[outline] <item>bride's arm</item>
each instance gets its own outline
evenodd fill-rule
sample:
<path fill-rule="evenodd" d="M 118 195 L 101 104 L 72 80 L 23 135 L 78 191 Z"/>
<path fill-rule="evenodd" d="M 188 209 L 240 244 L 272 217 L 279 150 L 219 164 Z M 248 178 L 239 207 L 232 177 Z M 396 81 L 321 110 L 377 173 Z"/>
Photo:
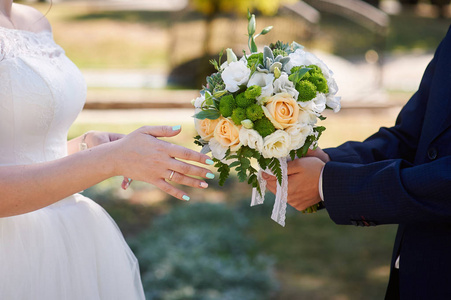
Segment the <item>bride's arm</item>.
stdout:
<path fill-rule="evenodd" d="M 191 175 L 207 178 L 208 169 L 200 167 L 175 159 L 177 158 L 206 164 L 210 162 L 209 157 L 188 149 L 157 139 L 162 136 L 168 137 L 177 135 L 181 130 L 173 130 L 168 125 L 158 127 L 142 127 L 121 139 L 86 150 L 78 152 L 60 159 L 43 163 L 20 166 L 6 166 L 0 167 L 0 181 L 2 185 L 0 192 L 0 217 L 16 215 L 33 211 L 49 205 L 68 196 L 85 189 L 110 177 L 120 175 L 153 184 L 165 192 L 179 199 L 183 199 L 186 193 L 166 182 L 172 171 L 176 172 L 172 178 L 173 182 L 189 186 L 203 188 L 208 186 L 205 181 L 186 175 Z"/>

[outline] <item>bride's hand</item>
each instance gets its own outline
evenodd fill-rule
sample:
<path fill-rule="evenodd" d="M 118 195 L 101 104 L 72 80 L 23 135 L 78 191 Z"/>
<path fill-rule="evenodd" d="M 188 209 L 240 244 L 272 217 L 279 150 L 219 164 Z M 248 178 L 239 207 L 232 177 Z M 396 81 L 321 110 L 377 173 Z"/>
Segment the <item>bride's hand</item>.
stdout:
<path fill-rule="evenodd" d="M 124 177 L 146 182 L 153 184 L 165 192 L 177 198 L 185 200 L 190 200 L 186 193 L 168 183 L 167 181 L 198 188 L 205 188 L 209 185 L 204 181 L 187 175 L 213 179 L 214 176 L 208 169 L 185 162 L 179 160 L 179 159 L 211 165 L 213 163 L 209 157 L 192 150 L 159 139 L 156 137 L 172 137 L 180 133 L 180 128 L 167 126 L 144 126 L 126 136 L 115 141 L 109 144 L 112 155 L 113 170 L 114 175 L 123 175 Z"/>

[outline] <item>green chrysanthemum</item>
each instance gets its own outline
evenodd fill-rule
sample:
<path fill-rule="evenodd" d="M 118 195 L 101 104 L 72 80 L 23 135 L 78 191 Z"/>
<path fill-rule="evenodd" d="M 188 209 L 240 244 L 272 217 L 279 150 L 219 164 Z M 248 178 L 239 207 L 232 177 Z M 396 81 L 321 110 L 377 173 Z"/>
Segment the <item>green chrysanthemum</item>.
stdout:
<path fill-rule="evenodd" d="M 246 114 L 249 120 L 250 119 L 251 121 L 255 121 L 262 118 L 264 116 L 264 112 L 261 106 L 257 104 L 254 104 L 246 108 Z"/>
<path fill-rule="evenodd" d="M 303 102 L 311 100 L 316 97 L 316 95 L 317 89 L 315 85 L 309 81 L 303 80 L 296 84 L 296 89 L 299 93 L 298 101 L 302 101 Z"/>
<path fill-rule="evenodd" d="M 274 126 L 268 118 L 264 117 L 254 122 L 254 130 L 256 130 L 263 138 L 271 134 L 276 130 Z"/>
<path fill-rule="evenodd" d="M 252 66 L 258 66 L 259 64 L 263 64 L 263 53 L 255 53 L 257 54 L 253 54 L 247 58 L 247 64 L 249 68 L 252 68 Z"/>
<path fill-rule="evenodd" d="M 262 91 L 261 87 L 257 85 L 253 85 L 253 86 L 248 87 L 244 94 L 245 94 L 245 97 L 250 100 L 254 100 L 259 96 L 261 95 L 261 91 Z"/>
<path fill-rule="evenodd" d="M 316 86 L 318 92 L 323 93 L 328 93 L 328 88 L 327 81 L 323 75 L 318 73 L 316 73 L 312 75 L 307 79 L 311 82 Z"/>
<path fill-rule="evenodd" d="M 241 121 L 247 119 L 246 112 L 247 111 L 243 108 L 238 107 L 234 109 L 231 117 L 232 121 L 237 125 L 241 125 Z"/>
<path fill-rule="evenodd" d="M 312 69 L 308 72 L 312 75 L 315 74 L 319 74 L 323 75 L 321 68 L 316 65 L 310 65 L 305 67 Z"/>
<path fill-rule="evenodd" d="M 236 107 L 236 102 L 233 96 L 234 95 L 229 94 L 224 96 L 220 99 L 219 110 L 222 116 L 226 118 L 231 116 L 233 112 L 233 111 Z"/>
<path fill-rule="evenodd" d="M 245 96 L 245 92 L 238 94 L 235 99 L 236 101 L 236 105 L 241 108 L 246 108 L 251 105 L 255 103 L 255 98 L 253 99 L 249 99 Z"/>

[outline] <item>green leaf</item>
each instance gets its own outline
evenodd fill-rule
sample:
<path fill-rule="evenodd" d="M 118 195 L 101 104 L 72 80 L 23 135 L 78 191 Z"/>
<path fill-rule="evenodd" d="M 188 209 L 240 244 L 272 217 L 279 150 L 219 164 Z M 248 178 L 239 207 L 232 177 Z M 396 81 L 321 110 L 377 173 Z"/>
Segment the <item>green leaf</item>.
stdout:
<path fill-rule="evenodd" d="M 251 37 L 250 42 L 250 49 L 252 53 L 256 53 L 258 50 L 257 46 L 253 37 L 252 39 Z"/>
<path fill-rule="evenodd" d="M 212 159 L 216 162 L 215 167 L 217 167 L 220 174 L 219 179 L 219 185 L 222 186 L 223 186 L 230 173 L 230 169 L 228 165 L 223 163 L 217 159 Z"/>
<path fill-rule="evenodd" d="M 208 109 L 199 112 L 192 117 L 202 120 L 205 119 L 209 119 L 214 120 L 219 118 L 220 116 L 220 112 L 217 110 L 212 109 Z"/>
<path fill-rule="evenodd" d="M 296 150 L 291 150 L 289 155 L 290 155 L 291 160 L 295 160 L 296 158 Z"/>
<path fill-rule="evenodd" d="M 269 167 L 270 169 L 275 175 L 280 185 L 282 184 L 282 172 L 280 162 L 277 158 L 272 158 L 270 164 L 269 162 Z"/>
<path fill-rule="evenodd" d="M 267 159 L 262 156 L 258 159 L 258 162 L 261 168 L 264 170 L 266 169 L 270 161 L 270 159 Z"/>
<path fill-rule="evenodd" d="M 293 73 L 288 77 L 290 81 L 292 81 L 294 83 L 298 83 L 307 72 L 311 70 L 311 68 L 302 68 Z"/>
<path fill-rule="evenodd" d="M 205 93 L 205 104 L 210 106 L 214 104 L 214 100 L 213 96 L 209 93 Z"/>
<path fill-rule="evenodd" d="M 298 158 L 304 157 L 307 153 L 309 148 L 315 140 L 315 136 L 309 136 L 306 140 L 303 146 L 296 151 L 296 154 Z"/>
<path fill-rule="evenodd" d="M 318 117 L 321 121 L 323 121 L 327 119 L 327 118 L 321 115 Z"/>
<path fill-rule="evenodd" d="M 232 162 L 229 166 L 231 168 L 235 167 L 239 165 L 240 165 L 240 161 L 236 161 Z"/>

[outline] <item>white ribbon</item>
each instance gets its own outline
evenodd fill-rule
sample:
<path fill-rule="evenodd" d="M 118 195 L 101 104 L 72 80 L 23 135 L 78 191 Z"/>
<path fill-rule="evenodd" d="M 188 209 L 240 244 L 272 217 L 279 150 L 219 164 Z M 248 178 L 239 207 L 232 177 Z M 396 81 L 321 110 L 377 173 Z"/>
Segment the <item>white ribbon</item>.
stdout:
<path fill-rule="evenodd" d="M 287 164 L 287 158 L 279 158 L 280 163 L 282 172 L 282 181 L 281 185 L 277 179 L 277 189 L 275 201 L 271 217 L 277 223 L 284 227 L 285 223 L 287 203 L 288 187 Z M 257 175 L 258 180 L 261 192 L 261 194 L 253 187 L 252 194 L 251 206 L 263 204 L 267 181 L 263 179 L 262 174 L 263 170 L 260 169 Z M 271 170 L 267 168 L 267 169 L 263 171 L 269 174 L 274 175 Z"/>

